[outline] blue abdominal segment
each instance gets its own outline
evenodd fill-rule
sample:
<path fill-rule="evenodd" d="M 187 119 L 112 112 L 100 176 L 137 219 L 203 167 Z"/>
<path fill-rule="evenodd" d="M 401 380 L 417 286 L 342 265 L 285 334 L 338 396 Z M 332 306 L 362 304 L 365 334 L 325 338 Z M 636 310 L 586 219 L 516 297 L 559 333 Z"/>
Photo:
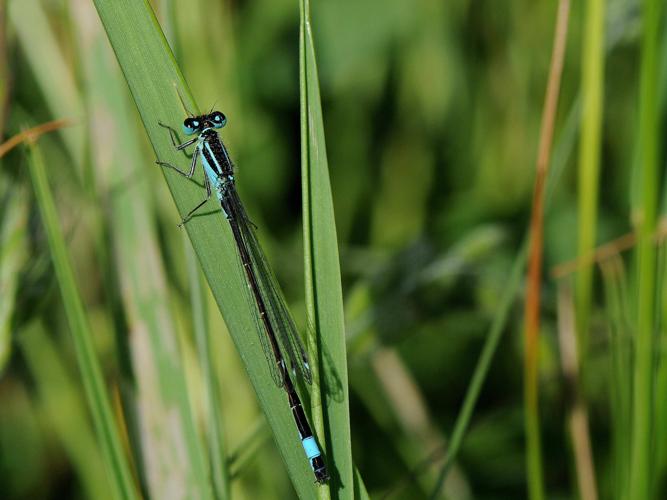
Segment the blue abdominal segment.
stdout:
<path fill-rule="evenodd" d="M 302 444 L 304 448 L 306 454 L 309 460 L 320 456 L 321 454 L 320 450 L 314 437 L 310 436 L 302 440 Z"/>

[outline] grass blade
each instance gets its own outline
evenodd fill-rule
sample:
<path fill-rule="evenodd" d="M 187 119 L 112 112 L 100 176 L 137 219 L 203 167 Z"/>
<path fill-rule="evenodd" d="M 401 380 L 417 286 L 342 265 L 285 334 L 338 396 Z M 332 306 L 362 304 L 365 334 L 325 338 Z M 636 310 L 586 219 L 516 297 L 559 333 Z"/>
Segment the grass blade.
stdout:
<path fill-rule="evenodd" d="M 333 370 L 333 375 L 323 372 L 322 415 L 318 391 L 314 389 L 312 399 L 314 425 L 321 437 L 323 430 L 326 437 L 326 457 L 332 477 L 331 486 L 336 498 L 353 498 L 353 470 L 351 454 L 346 351 L 341 280 L 335 223 L 326 151 L 316 60 L 310 21 L 309 0 L 302 0 L 300 4 L 300 56 L 302 187 L 306 294 L 307 312 L 310 324 L 315 328 L 319 365 L 326 370 Z M 338 387 L 328 386 L 329 380 L 335 380 Z"/>
<path fill-rule="evenodd" d="M 354 471 L 354 481 L 353 485 L 354 489 L 353 494 L 353 498 L 360 500 L 369 500 L 370 496 L 366 488 L 362 478 L 357 468 L 355 466 Z"/>
<path fill-rule="evenodd" d="M 87 320 L 67 252 L 47 178 L 43 159 L 38 146 L 35 144 L 29 147 L 29 165 L 35 193 L 43 223 L 47 234 L 48 242 L 78 361 L 86 395 L 93 417 L 94 424 L 107 466 L 109 483 L 113 497 L 124 499 L 136 499 L 137 495 L 127 459 L 123 450 L 118 429 L 114 420 L 101 369 L 95 354 L 92 342 L 92 333 Z"/>
<path fill-rule="evenodd" d="M 580 135 L 579 164 L 579 189 L 578 240 L 578 258 L 583 259 L 593 251 L 596 243 L 597 226 L 598 184 L 601 142 L 604 69 L 604 30 L 605 0 L 591 0 L 586 2 L 584 19 L 581 92 L 582 96 L 582 121 Z M 578 350 L 580 362 L 585 365 L 587 355 L 588 319 L 590 312 L 593 268 L 588 266 L 577 272 L 575 294 L 577 320 Z"/>
<path fill-rule="evenodd" d="M 524 374 L 525 421 L 528 489 L 530 498 L 537 500 L 544 498 L 544 490 L 542 468 L 539 406 L 539 360 L 540 296 L 542 281 L 542 266 L 544 239 L 544 207 L 545 187 L 550 163 L 554 126 L 558 103 L 569 20 L 570 0 L 559 0 L 550 70 L 543 110 L 530 224 L 528 273 L 527 277 L 524 322 L 525 345 Z"/>
<path fill-rule="evenodd" d="M 437 498 L 447 476 L 450 471 L 459 452 L 482 388 L 509 316 L 510 309 L 517 297 L 526 263 L 528 234 L 526 234 L 524 241 L 517 253 L 507 280 L 506 292 L 490 326 L 485 342 L 477 362 L 462 405 L 457 415 L 444 462 L 432 494 L 431 499 Z M 575 143 L 579 112 L 579 108 L 576 103 L 570 111 L 558 144 L 553 153 L 552 164 L 546 186 L 545 211 L 549 207 L 557 182 L 560 178 Z"/>
<path fill-rule="evenodd" d="M 627 295 L 627 285 L 623 262 L 620 256 L 616 255 L 601 263 L 606 305 L 609 317 L 609 330 L 610 360 L 609 364 L 610 410 L 612 421 L 612 455 L 613 477 L 612 487 L 616 497 L 623 500 L 628 498 L 630 446 L 630 437 L 627 431 L 631 425 L 631 402 L 632 386 L 628 375 L 632 370 L 631 352 L 632 342 L 630 314 L 627 309 L 630 301 Z"/>
<path fill-rule="evenodd" d="M 577 351 L 576 322 L 574 318 L 574 306 L 570 284 L 564 281 L 558 282 L 558 336 L 560 352 L 560 360 L 568 398 L 568 410 L 567 423 L 573 450 L 579 495 L 582 500 L 597 500 L 598 496 L 595 469 L 593 461 L 590 435 L 588 427 L 588 414 L 583 398 L 579 376 L 579 366 Z"/>
<path fill-rule="evenodd" d="M 439 498 L 439 493 L 459 451 L 470 422 L 477 401 L 506 324 L 510 309 L 516 299 L 526 263 L 527 255 L 527 244 L 524 244 L 515 258 L 512 269 L 507 280 L 507 292 L 495 315 L 494 319 L 490 327 L 487 339 L 481 352 L 470 383 L 467 389 L 464 401 L 458 413 L 443 465 L 430 498 L 434 499 Z"/>
<path fill-rule="evenodd" d="M 641 215 L 638 219 L 637 276 L 637 325 L 634 364 L 632 432 L 629 498 L 650 498 L 653 486 L 653 465 L 652 461 L 654 432 L 654 357 L 656 278 L 656 253 L 654 237 L 656 228 L 660 174 L 658 169 L 660 124 L 658 82 L 660 27 L 663 2 L 659 0 L 646 0 L 643 5 L 643 30 L 639 106 L 639 137 L 641 192 Z"/>

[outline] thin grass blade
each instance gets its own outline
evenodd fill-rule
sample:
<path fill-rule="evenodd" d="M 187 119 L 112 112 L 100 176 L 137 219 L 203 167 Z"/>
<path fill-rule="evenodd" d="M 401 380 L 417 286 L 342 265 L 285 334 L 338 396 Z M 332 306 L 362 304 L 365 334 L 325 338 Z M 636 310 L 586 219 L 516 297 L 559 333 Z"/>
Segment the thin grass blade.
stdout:
<path fill-rule="evenodd" d="M 328 167 L 316 58 L 310 19 L 310 6 L 308 0 L 302 0 L 300 4 L 300 57 L 302 189 L 306 298 L 308 321 L 315 328 L 316 338 L 310 341 L 317 346 L 310 351 L 317 354 L 318 366 L 314 371 L 314 388 L 311 402 L 314 425 L 320 437 L 325 436 L 326 459 L 332 473 L 331 490 L 335 498 L 353 498 L 353 467 L 351 453 L 346 349 L 341 280 L 335 221 Z"/>
<path fill-rule="evenodd" d="M 632 371 L 632 362 L 631 357 L 632 347 L 631 322 L 627 308 L 629 302 L 625 272 L 621 256 L 616 256 L 601 263 L 605 300 L 609 322 L 610 367 L 609 371 L 610 403 L 610 412 L 612 420 L 612 456 L 613 478 L 612 486 L 618 499 L 628 499 L 629 474 L 630 437 L 627 431 L 631 425 L 631 400 L 632 386 L 628 376 Z"/>
<path fill-rule="evenodd" d="M 129 463 L 123 449 L 119 431 L 116 424 L 108 397 L 101 369 L 94 350 L 91 331 L 77 287 L 54 203 L 48 183 L 44 161 L 37 144 L 35 144 L 29 147 L 28 161 L 35 194 L 46 233 L 56 275 L 65 309 L 88 402 L 92 414 L 96 432 L 106 462 L 109 485 L 112 497 L 129 500 L 138 498 Z"/>
<path fill-rule="evenodd" d="M 584 258 L 592 252 L 596 244 L 598 209 L 599 179 L 604 83 L 604 38 L 605 0 L 592 0 L 585 3 L 584 34 L 582 49 L 582 79 L 581 83 L 582 105 L 582 121 L 580 133 L 579 163 L 578 258 Z M 575 299 L 577 308 L 577 332 L 579 345 L 580 361 L 584 368 L 587 355 L 588 326 L 591 306 L 593 268 L 588 266 L 578 272 L 576 279 Z"/>
<path fill-rule="evenodd" d="M 457 415 L 446 456 L 442 469 L 430 498 L 437 498 L 447 476 L 460 450 L 481 391 L 509 316 L 510 308 L 516 299 L 527 260 L 528 233 L 517 253 L 508 276 L 506 290 L 503 300 L 496 311 L 466 392 L 463 403 Z M 547 211 L 558 181 L 561 177 L 574 146 L 578 128 L 579 106 L 575 103 L 570 110 L 551 160 L 552 164 L 546 184 L 545 203 L 545 211 Z"/>
<path fill-rule="evenodd" d="M 655 359 L 656 263 L 655 237 L 658 203 L 658 188 L 661 174 L 659 170 L 661 119 L 659 112 L 659 55 L 660 29 L 662 18 L 663 0 L 646 0 L 643 5 L 643 29 L 639 105 L 639 137 L 638 141 L 641 194 L 640 210 L 641 214 L 638 218 L 637 275 L 637 326 L 634 356 L 632 435 L 630 471 L 630 498 L 650 498 L 655 487 L 654 477 L 655 401 Z"/>

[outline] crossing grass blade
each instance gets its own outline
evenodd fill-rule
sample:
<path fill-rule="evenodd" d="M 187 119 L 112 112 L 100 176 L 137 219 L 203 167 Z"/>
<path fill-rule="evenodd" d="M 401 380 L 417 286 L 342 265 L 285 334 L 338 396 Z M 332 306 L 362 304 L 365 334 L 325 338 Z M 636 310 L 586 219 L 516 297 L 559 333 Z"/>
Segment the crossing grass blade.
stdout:
<path fill-rule="evenodd" d="M 115 498 L 131 500 L 138 498 L 128 461 L 124 451 L 108 397 L 100 365 L 96 357 L 92 339 L 93 333 L 89 325 L 78 290 L 48 182 L 43 158 L 37 144 L 29 146 L 28 164 L 43 225 L 46 231 L 53 264 L 70 328 L 87 400 L 91 411 L 96 432 L 106 464 L 111 496 Z"/>
<path fill-rule="evenodd" d="M 272 429 L 280 452 L 284 460 L 294 487 L 301 498 L 313 498 L 316 494 L 312 473 L 300 444 L 284 392 L 273 383 L 260 344 L 252 313 L 252 305 L 247 299 L 230 228 L 217 208 L 215 212 L 195 219 L 185 226 L 206 278 L 245 366 L 262 408 Z M 136 104 L 153 149 L 160 160 L 180 165 L 188 161 L 184 154 L 174 151 L 168 134 L 157 122 L 162 122 L 178 127 L 186 114 L 184 107 L 195 114 L 198 109 L 148 3 L 125 0 L 95 0 L 96 7 Z M 180 214 L 185 214 L 204 197 L 203 189 L 195 183 L 188 182 L 170 169 L 166 169 L 164 174 Z M 233 117 L 228 127 L 234 127 Z M 147 163 L 146 168 L 158 168 Z"/>

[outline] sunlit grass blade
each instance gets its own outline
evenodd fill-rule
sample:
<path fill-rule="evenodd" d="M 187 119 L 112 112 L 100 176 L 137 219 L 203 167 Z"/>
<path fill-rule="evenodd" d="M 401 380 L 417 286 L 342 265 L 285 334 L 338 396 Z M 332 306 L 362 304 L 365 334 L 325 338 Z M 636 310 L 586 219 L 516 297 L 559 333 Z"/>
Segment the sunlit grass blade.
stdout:
<path fill-rule="evenodd" d="M 110 490 L 102 486 L 107 480 L 104 463 L 88 417 L 80 388 L 74 381 L 59 354 L 58 347 L 41 322 L 36 321 L 24 327 L 17 338 L 24 358 L 34 380 L 40 404 L 45 410 L 54 429 L 80 480 L 87 497 L 105 500 L 113 498 Z"/>
<path fill-rule="evenodd" d="M 284 460 L 294 487 L 301 498 L 312 498 L 316 493 L 312 472 L 305 457 L 284 392 L 274 384 L 258 339 L 258 333 L 253 318 L 253 305 L 247 300 L 236 250 L 229 226 L 217 206 L 214 213 L 195 218 L 185 226 L 206 278 L 246 368 Z M 185 155 L 174 150 L 167 132 L 157 122 L 162 122 L 178 127 L 186 114 L 178 95 L 183 99 L 185 107 L 194 113 L 198 110 L 168 47 L 167 43 L 147 2 L 96 0 L 95 4 L 138 109 L 145 128 L 158 158 L 176 165 L 182 165 L 188 161 Z M 204 193 L 201 187 L 185 180 L 176 172 L 166 168 L 164 174 L 180 213 L 184 214 L 202 200 Z M 159 168 L 147 162 L 146 168 Z M 226 127 L 233 127 L 233 116 Z"/>
<path fill-rule="evenodd" d="M 302 0 L 300 4 L 300 70 L 302 189 L 306 298 L 308 322 L 314 327 L 316 338 L 311 340 L 317 347 L 310 351 L 317 354 L 319 370 L 315 370 L 315 382 L 311 402 L 314 425 L 320 437 L 324 436 L 325 457 L 332 474 L 331 488 L 336 492 L 337 498 L 353 498 L 353 469 L 351 451 L 345 333 L 340 270 L 335 222 L 329 176 L 316 60 L 310 21 L 310 6 L 308 0 Z M 338 388 L 327 385 L 330 380 L 336 380 Z M 332 370 L 334 376 L 330 377 L 326 370 Z"/>
<path fill-rule="evenodd" d="M 79 294 L 47 178 L 44 160 L 37 145 L 33 144 L 29 149 L 28 161 L 36 198 L 47 237 L 53 263 L 72 337 L 87 399 L 93 418 L 98 440 L 106 463 L 111 497 L 125 499 L 136 499 L 137 495 L 129 464 L 125 455 L 116 423 L 114 419 L 101 370 L 92 342 L 93 333 L 89 326 Z"/>
<path fill-rule="evenodd" d="M 591 0 L 585 3 L 585 10 L 582 51 L 582 78 L 581 82 L 582 112 L 582 120 L 580 132 L 579 160 L 578 231 L 578 256 L 583 259 L 592 252 L 596 244 L 598 211 L 599 178 L 604 84 L 604 37 L 605 0 Z M 587 354 L 588 324 L 590 316 L 593 268 L 588 266 L 577 272 L 575 294 L 580 363 L 585 367 Z M 582 373 L 585 379 L 585 369 Z"/>

